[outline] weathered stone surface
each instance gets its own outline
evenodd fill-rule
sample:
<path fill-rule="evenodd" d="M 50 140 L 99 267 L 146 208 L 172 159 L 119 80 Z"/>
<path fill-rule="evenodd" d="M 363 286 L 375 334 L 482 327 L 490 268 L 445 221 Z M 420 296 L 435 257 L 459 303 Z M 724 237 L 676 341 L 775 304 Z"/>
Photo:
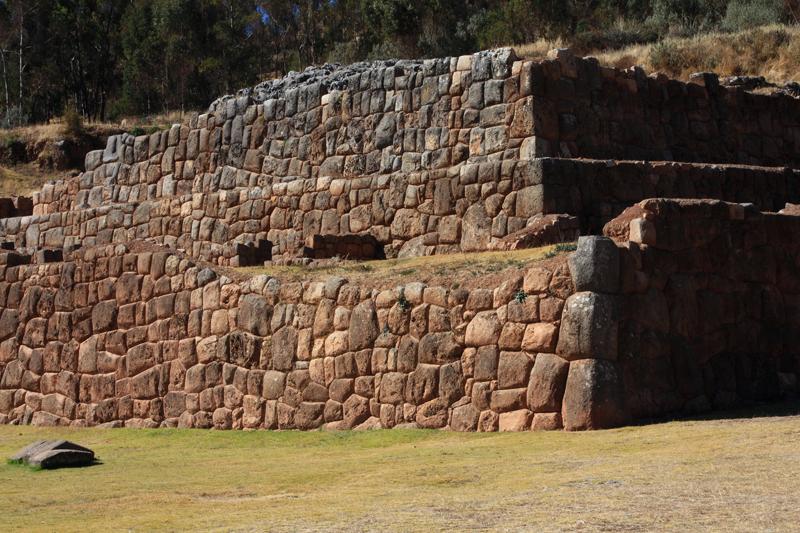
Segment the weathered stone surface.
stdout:
<path fill-rule="evenodd" d="M 343 420 L 345 428 L 353 428 L 365 421 L 369 418 L 370 414 L 369 403 L 369 399 L 353 394 L 343 403 Z"/>
<path fill-rule="evenodd" d="M 531 412 L 525 409 L 515 411 L 500 413 L 498 428 L 500 432 L 511 431 L 524 431 L 530 428 Z"/>
<path fill-rule="evenodd" d="M 265 336 L 270 334 L 270 324 L 272 317 L 272 308 L 264 297 L 252 294 L 248 294 L 241 297 L 239 304 L 239 312 L 237 316 L 239 327 L 243 330 L 256 335 Z"/>
<path fill-rule="evenodd" d="M 468 346 L 482 346 L 493 345 L 498 342 L 502 328 L 496 312 L 492 311 L 486 311 L 476 314 L 467 327 L 465 341 Z"/>
<path fill-rule="evenodd" d="M 540 353 L 536 356 L 527 391 L 527 400 L 528 408 L 535 413 L 544 412 L 560 412 L 560 410 L 570 364 L 555 354 Z"/>
<path fill-rule="evenodd" d="M 98 333 L 111 329 L 115 322 L 117 313 L 117 306 L 115 301 L 110 300 L 96 304 L 92 311 L 92 328 L 93 332 Z"/>
<path fill-rule="evenodd" d="M 558 412 L 554 413 L 534 413 L 531 425 L 531 431 L 551 431 L 558 430 L 563 428 L 561 413 Z"/>
<path fill-rule="evenodd" d="M 439 394 L 440 398 L 446 405 L 450 405 L 462 398 L 464 395 L 464 376 L 462 370 L 462 366 L 460 360 L 452 363 L 441 366 L 439 372 Z"/>
<path fill-rule="evenodd" d="M 349 345 L 351 350 L 360 350 L 371 347 L 373 343 L 380 333 L 378 326 L 376 309 L 371 299 L 356 306 L 353 310 L 350 320 L 349 337 Z"/>
<path fill-rule="evenodd" d="M 622 382 L 615 362 L 595 359 L 583 359 L 570 363 L 563 403 L 563 421 L 565 429 L 569 431 L 591 429 L 599 429 L 615 427 L 624 424 L 628 419 L 623 395 Z"/>
<path fill-rule="evenodd" d="M 606 293 L 616 293 L 619 289 L 619 252 L 616 244 L 609 237 L 591 236 L 583 236 L 578 239 L 577 250 L 569 257 L 569 268 L 576 291 L 581 292 L 588 291 Z"/>
<path fill-rule="evenodd" d="M 416 422 L 419 427 L 427 429 L 435 429 L 443 427 L 447 424 L 448 411 L 446 403 L 441 399 L 436 398 L 419 406 L 416 412 Z"/>
<path fill-rule="evenodd" d="M 39 468 L 50 469 L 69 467 L 89 466 L 95 462 L 95 453 L 89 449 L 68 441 L 57 440 L 55 441 L 37 441 L 24 448 L 9 458 L 11 463 L 23 463 Z"/>
<path fill-rule="evenodd" d="M 480 415 L 480 411 L 473 406 L 471 402 L 457 407 L 452 410 L 449 427 L 453 430 L 463 432 L 476 431 Z"/>
<path fill-rule="evenodd" d="M 291 370 L 297 352 L 298 340 L 297 330 L 290 326 L 285 326 L 273 335 L 272 340 L 272 367 L 276 370 Z"/>
<path fill-rule="evenodd" d="M 575 293 L 567 299 L 563 313 L 556 352 L 569 360 L 591 357 L 613 360 L 617 358 L 618 352 L 618 300 L 613 296 L 590 292 Z"/>
<path fill-rule="evenodd" d="M 498 386 L 502 389 L 510 389 L 522 387 L 527 384 L 530 370 L 533 365 L 531 358 L 524 352 L 500 352 L 498 371 Z"/>
<path fill-rule="evenodd" d="M 423 336 L 418 345 L 418 361 L 421 363 L 440 364 L 449 362 L 459 358 L 462 352 L 462 348 L 451 332 L 441 332 L 437 333 L 429 333 Z"/>

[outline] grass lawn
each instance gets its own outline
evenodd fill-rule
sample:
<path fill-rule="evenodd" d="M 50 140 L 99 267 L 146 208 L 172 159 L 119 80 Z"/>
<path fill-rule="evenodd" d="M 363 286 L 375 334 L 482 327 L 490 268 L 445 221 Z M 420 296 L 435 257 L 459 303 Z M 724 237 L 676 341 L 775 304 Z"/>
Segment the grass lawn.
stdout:
<path fill-rule="evenodd" d="M 94 448 L 103 464 L 84 469 L 36 471 L 23 466 L 0 464 L 0 531 L 148 531 L 152 530 L 317 531 L 437 531 L 446 530 L 537 531 L 790 531 L 800 524 L 800 416 L 786 416 L 673 422 L 598 432 L 572 433 L 460 434 L 442 431 L 300 432 L 220 432 L 204 430 L 101 430 L 0 426 L 0 455 L 7 456 L 37 438 L 66 438 Z"/>

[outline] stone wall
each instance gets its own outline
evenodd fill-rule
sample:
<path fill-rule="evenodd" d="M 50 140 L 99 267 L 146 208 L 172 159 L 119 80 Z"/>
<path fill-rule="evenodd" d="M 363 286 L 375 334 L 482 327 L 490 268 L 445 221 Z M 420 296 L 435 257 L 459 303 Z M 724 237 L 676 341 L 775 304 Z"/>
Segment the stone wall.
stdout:
<path fill-rule="evenodd" d="M 233 280 L 171 252 L 134 250 L 121 245 L 78 250 L 64 262 L 2 268 L 0 287 L 0 421 L 7 423 L 244 428 L 289 428 L 416 427 L 487 431 L 592 427 L 586 405 L 573 401 L 574 409 L 562 410 L 562 399 L 583 395 L 584 380 L 570 377 L 572 366 L 582 370 L 586 362 L 568 363 L 575 357 L 554 355 L 564 301 L 572 291 L 572 283 L 563 257 L 536 263 L 509 276 L 500 286 L 460 290 L 414 283 L 392 289 L 372 289 L 335 278 L 317 282 L 290 283 L 263 276 Z"/>
<path fill-rule="evenodd" d="M 266 276 L 230 278 L 174 252 L 149 248 L 144 243 L 79 249 L 68 254 L 66 261 L 0 266 L 0 420 L 7 423 L 247 428 L 445 427 L 456 430 L 592 429 L 617 426 L 633 419 L 699 412 L 797 393 L 800 280 L 795 268 L 800 217 L 761 213 L 751 206 L 713 200 L 659 200 L 642 201 L 606 226 L 619 243 L 603 237 L 582 237 L 575 254 L 532 264 L 509 274 L 500 285 L 452 288 L 414 283 L 390 289 L 351 283 L 341 278 L 290 283 Z"/>
<path fill-rule="evenodd" d="M 576 59 L 568 51 L 560 50 L 551 55 L 555 59 L 523 66 L 522 92 L 532 94 L 535 141 L 530 141 L 537 156 L 585 157 L 603 159 L 624 159 L 665 160 L 800 167 L 800 100 L 786 95 L 766 95 L 754 94 L 735 87 L 721 87 L 713 73 L 694 77 L 690 84 L 670 79 L 663 75 L 648 75 L 638 67 L 622 71 L 600 66 L 594 58 Z"/>
<path fill-rule="evenodd" d="M 237 245 L 271 242 L 275 258 L 302 256 L 304 242 L 315 235 L 372 234 L 384 248 L 387 257 L 484 250 L 533 223 L 538 215 L 564 213 L 582 217 L 584 229 L 593 232 L 628 205 L 645 198 L 699 195 L 728 200 L 753 202 L 763 209 L 775 209 L 796 198 L 795 175 L 784 169 L 731 169 L 631 162 L 613 165 L 575 160 L 535 162 L 542 156 L 631 158 L 797 165 L 800 148 L 800 101 L 786 96 L 755 95 L 714 85 L 708 76 L 688 84 L 642 73 L 601 68 L 592 59 L 577 59 L 563 51 L 543 63 L 517 60 L 509 49 L 461 57 L 421 61 L 382 62 L 345 67 L 312 69 L 215 102 L 208 111 L 166 131 L 135 137 L 125 134 L 111 137 L 105 150 L 88 153 L 83 175 L 47 185 L 33 197 L 36 219 L 0 223 L 0 236 L 22 248 L 41 247 L 48 231 L 50 242 L 90 237 L 88 244 L 110 242 L 94 239 L 94 226 L 133 238 L 149 238 L 159 243 L 175 244 L 196 258 L 226 265 L 238 264 Z M 142 217 L 116 216 L 93 222 L 99 210 L 112 206 L 117 214 L 135 204 Z M 27 234 L 27 224 L 39 225 Z"/>
<path fill-rule="evenodd" d="M 607 361 L 609 382 L 615 384 L 627 415 L 638 418 L 705 412 L 757 401 L 768 401 L 798 393 L 797 378 L 800 367 L 800 277 L 797 266 L 800 217 L 761 213 L 751 206 L 702 200 L 656 200 L 643 201 L 607 227 L 620 246 L 601 238 L 584 238 L 570 264 L 578 292 L 565 303 L 569 311 L 573 299 L 596 299 L 594 306 L 584 308 L 578 316 L 592 315 L 594 355 Z M 610 328 L 618 332 L 613 336 L 603 336 Z M 567 338 L 562 324 L 560 343 Z M 607 346 L 605 354 L 598 346 Z M 613 274 L 618 262 L 618 276 Z"/>
<path fill-rule="evenodd" d="M 668 162 L 616 161 L 548 158 L 535 161 L 533 173 L 541 178 L 534 180 L 542 183 L 542 211 L 546 213 L 565 213 L 580 217 L 584 234 L 601 234 L 603 225 L 634 203 L 650 198 L 697 198 L 714 199 L 738 203 L 753 203 L 758 210 L 776 212 L 789 203 L 796 203 L 800 198 L 800 170 L 783 167 L 760 167 Z"/>
<path fill-rule="evenodd" d="M 381 253 L 387 257 L 424 255 L 487 250 L 491 242 L 524 228 L 542 211 L 540 178 L 533 162 L 523 160 L 466 164 L 446 170 L 377 175 L 348 179 L 326 177 L 288 180 L 264 177 L 226 167 L 218 173 L 226 186 L 196 187 L 222 190 L 178 196 L 164 196 L 141 202 L 99 202 L 97 207 L 53 212 L 20 219 L 0 220 L 0 237 L 21 249 L 34 249 L 42 247 L 105 244 L 144 239 L 182 249 L 196 258 L 226 265 L 238 265 L 237 243 L 256 243 L 264 239 L 273 244 L 272 256 L 301 255 L 306 240 L 316 235 L 371 234 L 383 248 Z M 42 196 L 67 194 L 47 187 Z"/>
<path fill-rule="evenodd" d="M 568 214 L 579 217 L 584 233 L 599 233 L 603 224 L 633 203 L 649 197 L 710 198 L 755 204 L 759 209 L 776 211 L 788 203 L 800 202 L 800 170 L 747 166 L 553 159 L 544 159 L 463 164 L 447 170 L 367 176 L 360 178 L 271 179 L 225 166 L 211 182 L 194 188 L 222 191 L 162 197 L 139 203 L 128 202 L 0 221 L 0 237 L 22 251 L 82 244 L 89 246 L 145 239 L 186 251 L 194 258 L 232 266 L 251 264 L 241 252 L 245 243 L 269 242 L 275 257 L 303 256 L 306 241 L 324 236 L 372 235 L 380 248 L 373 256 L 400 257 L 489 250 L 503 247 L 507 237 L 532 230 L 543 214 Z M 54 194 L 47 187 L 42 195 Z"/>

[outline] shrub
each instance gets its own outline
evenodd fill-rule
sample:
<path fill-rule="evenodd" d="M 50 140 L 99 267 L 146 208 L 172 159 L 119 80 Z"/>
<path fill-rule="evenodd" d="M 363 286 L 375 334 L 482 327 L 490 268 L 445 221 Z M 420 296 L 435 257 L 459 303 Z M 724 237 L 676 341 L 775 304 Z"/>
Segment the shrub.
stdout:
<path fill-rule="evenodd" d="M 64 126 L 64 132 L 66 136 L 74 138 L 80 137 L 84 132 L 84 126 L 82 116 L 69 106 L 63 115 L 62 119 Z"/>
<path fill-rule="evenodd" d="M 560 253 L 573 252 L 577 250 L 577 243 L 559 243 L 554 246 L 550 251 L 545 254 L 545 257 L 549 259 L 550 258 L 554 257 Z"/>
<path fill-rule="evenodd" d="M 733 0 L 728 6 L 723 23 L 723 27 L 728 30 L 742 30 L 758 26 L 772 24 L 781 22 L 783 17 L 783 0 Z"/>
<path fill-rule="evenodd" d="M 711 30 L 718 27 L 725 14 L 728 0 L 655 0 L 653 4 L 652 15 L 649 21 L 663 31 L 675 35 L 691 35 L 702 30 Z"/>
<path fill-rule="evenodd" d="M 613 28 L 606 30 L 594 30 L 577 34 L 569 41 L 571 46 L 577 53 L 586 54 L 599 50 L 609 50 L 620 49 L 631 45 L 646 44 L 654 42 L 659 39 L 659 34 L 655 29 L 644 24 L 641 28 L 631 29 L 623 29 Z"/>
<path fill-rule="evenodd" d="M 678 75 L 682 71 L 684 64 L 684 60 L 680 48 L 675 44 L 667 39 L 659 42 L 652 46 L 649 57 L 649 62 L 654 69 L 674 75 Z"/>

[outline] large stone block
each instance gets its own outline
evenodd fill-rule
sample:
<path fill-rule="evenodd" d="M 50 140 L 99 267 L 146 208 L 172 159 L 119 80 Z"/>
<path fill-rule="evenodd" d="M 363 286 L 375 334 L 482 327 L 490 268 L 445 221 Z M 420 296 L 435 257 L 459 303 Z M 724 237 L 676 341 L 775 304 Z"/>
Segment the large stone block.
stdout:
<path fill-rule="evenodd" d="M 272 307 L 264 297 L 253 294 L 248 294 L 241 297 L 239 303 L 239 311 L 237 317 L 238 326 L 243 330 L 256 335 L 265 336 L 270 334 L 270 324 L 272 317 Z"/>
<path fill-rule="evenodd" d="M 276 370 L 291 370 L 297 353 L 298 339 L 297 330 L 293 327 L 289 326 L 285 326 L 272 336 L 272 367 Z"/>
<path fill-rule="evenodd" d="M 497 344 L 502 330 L 502 326 L 496 312 L 492 311 L 484 311 L 475 315 L 467 327 L 465 340 L 467 345 L 476 347 Z"/>
<path fill-rule="evenodd" d="M 596 359 L 583 359 L 571 362 L 567 379 L 562 412 L 564 427 L 568 430 L 580 430 L 609 428 L 623 425 L 628 419 L 623 395 L 622 382 L 616 362 Z"/>
<path fill-rule="evenodd" d="M 512 389 L 525 386 L 528 382 L 528 378 L 532 363 L 531 358 L 524 352 L 501 352 L 500 355 L 498 369 L 498 386 L 502 389 Z"/>
<path fill-rule="evenodd" d="M 373 343 L 378 336 L 380 332 L 378 325 L 377 314 L 374 303 L 371 299 L 358 305 L 353 309 L 350 320 L 349 335 L 349 342 L 350 350 L 360 350 L 373 347 Z"/>
<path fill-rule="evenodd" d="M 620 272 L 620 262 L 619 251 L 614 241 L 607 237 L 595 236 L 583 236 L 578 239 L 577 250 L 568 258 L 569 269 L 577 292 L 589 291 L 605 293 L 615 293 L 619 290 Z"/>
<path fill-rule="evenodd" d="M 618 350 L 618 301 L 616 297 L 609 295 L 590 292 L 582 292 L 571 295 L 567 300 L 564 308 L 556 352 L 568 360 L 587 358 L 596 358 L 613 360 L 617 358 Z"/>
<path fill-rule="evenodd" d="M 570 364 L 555 354 L 540 353 L 536 357 L 527 390 L 527 398 L 528 408 L 534 412 L 556 412 L 560 411 Z"/>

